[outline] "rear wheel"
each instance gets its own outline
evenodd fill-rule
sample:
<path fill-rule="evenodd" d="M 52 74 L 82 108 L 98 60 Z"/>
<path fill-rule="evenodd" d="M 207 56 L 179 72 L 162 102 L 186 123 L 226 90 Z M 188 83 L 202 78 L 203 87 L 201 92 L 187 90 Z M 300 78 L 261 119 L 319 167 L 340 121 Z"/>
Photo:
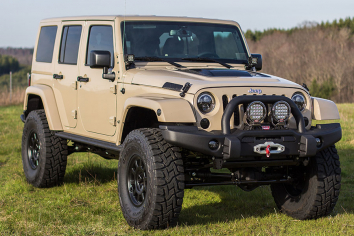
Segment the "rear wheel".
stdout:
<path fill-rule="evenodd" d="M 306 219 L 314 219 L 329 215 L 335 207 L 339 195 L 341 184 L 341 172 L 339 158 L 335 147 L 334 145 L 318 153 L 315 157 L 311 157 L 310 160 L 309 165 L 305 167 L 303 166 L 292 171 L 297 171 L 298 181 L 291 184 L 275 184 L 271 185 L 272 194 L 276 204 L 279 209 L 286 214 L 294 218 L 303 220 Z"/>
<path fill-rule="evenodd" d="M 184 171 L 182 158 L 178 148 L 166 143 L 158 129 L 139 129 L 131 132 L 125 139 L 119 161 L 118 170 L 118 187 L 120 204 L 124 216 L 130 226 L 140 229 L 154 229 L 170 227 L 176 225 L 182 206 L 184 191 Z"/>
<path fill-rule="evenodd" d="M 67 161 L 67 145 L 66 140 L 59 138 L 51 131 L 50 131 L 44 110 L 36 110 L 31 112 L 26 119 L 23 131 L 22 142 L 22 159 L 24 172 L 28 182 L 37 187 L 50 187 L 61 184 L 63 181 L 65 173 Z"/>

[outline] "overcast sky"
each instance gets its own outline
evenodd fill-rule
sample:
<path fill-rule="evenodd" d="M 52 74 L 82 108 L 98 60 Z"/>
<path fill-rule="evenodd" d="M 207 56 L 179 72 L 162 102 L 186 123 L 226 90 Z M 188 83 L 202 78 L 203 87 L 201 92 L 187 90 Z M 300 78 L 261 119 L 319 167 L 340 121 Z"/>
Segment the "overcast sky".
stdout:
<path fill-rule="evenodd" d="M 247 29 L 256 30 L 261 30 L 269 28 L 291 28 L 297 26 L 305 21 L 314 21 L 319 22 L 354 16 L 354 0 L 298 0 L 294 1 L 286 0 L 198 0 L 126 0 L 126 14 L 131 15 L 148 15 L 181 16 L 198 17 L 233 20 L 237 21 L 245 32 Z M 0 47 L 33 47 L 40 20 L 46 18 L 65 16 L 96 15 L 121 15 L 125 14 L 125 0 L 20 0 L 0 0 Z"/>

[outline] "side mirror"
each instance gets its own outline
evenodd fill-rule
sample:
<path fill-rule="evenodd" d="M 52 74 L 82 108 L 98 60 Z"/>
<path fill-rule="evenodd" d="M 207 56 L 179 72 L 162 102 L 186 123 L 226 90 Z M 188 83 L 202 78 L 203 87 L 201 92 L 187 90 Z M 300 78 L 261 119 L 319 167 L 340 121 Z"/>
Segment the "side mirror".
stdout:
<path fill-rule="evenodd" d="M 108 51 L 107 51 L 94 50 L 90 52 L 90 68 L 103 68 L 103 72 L 102 77 L 103 79 L 107 79 L 113 82 L 115 79 L 115 74 L 114 72 L 110 73 L 108 73 L 108 68 L 110 67 L 111 61 L 111 53 Z"/>
<path fill-rule="evenodd" d="M 260 54 L 251 54 L 252 58 L 257 58 L 257 64 L 255 64 L 255 69 L 258 71 L 262 69 L 262 55 Z"/>
<path fill-rule="evenodd" d="M 111 55 L 109 51 L 106 51 L 94 50 L 90 52 L 90 67 L 93 68 L 99 68 L 108 67 L 109 69 L 111 62 Z"/>

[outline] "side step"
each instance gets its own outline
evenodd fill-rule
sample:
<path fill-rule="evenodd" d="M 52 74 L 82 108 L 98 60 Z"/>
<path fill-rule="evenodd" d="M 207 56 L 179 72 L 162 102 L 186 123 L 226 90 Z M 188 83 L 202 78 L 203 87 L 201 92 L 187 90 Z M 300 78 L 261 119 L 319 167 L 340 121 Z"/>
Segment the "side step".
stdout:
<path fill-rule="evenodd" d="M 85 137 L 69 133 L 63 132 L 59 132 L 55 134 L 55 135 L 64 139 L 66 139 L 71 140 L 75 142 L 84 144 L 108 150 L 119 153 L 122 151 L 122 145 L 120 145 L 118 146 L 113 143 L 103 141 L 95 139 Z"/>

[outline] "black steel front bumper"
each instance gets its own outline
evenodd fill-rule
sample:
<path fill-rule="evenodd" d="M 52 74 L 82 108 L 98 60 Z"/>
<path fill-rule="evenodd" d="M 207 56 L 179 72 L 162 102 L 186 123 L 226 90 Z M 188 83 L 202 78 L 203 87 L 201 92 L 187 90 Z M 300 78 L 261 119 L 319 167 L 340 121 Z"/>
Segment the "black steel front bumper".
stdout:
<path fill-rule="evenodd" d="M 226 160 L 240 159 L 252 157 L 255 158 L 264 156 L 266 155 L 255 152 L 254 147 L 257 145 L 272 142 L 286 147 L 280 154 L 274 154 L 274 156 L 286 158 L 289 157 L 309 157 L 314 156 L 320 151 L 339 141 L 342 135 L 341 131 L 341 127 L 339 123 L 327 124 L 320 124 L 308 130 L 305 130 L 304 119 L 300 111 L 291 99 L 281 96 L 241 96 L 232 99 L 226 108 L 222 118 L 222 132 L 216 133 L 203 131 L 194 126 L 175 126 L 161 125 L 160 128 L 163 136 L 166 141 L 172 144 L 192 151 L 196 151 L 207 155 Z M 245 130 L 235 130 L 231 132 L 230 127 L 230 118 L 236 106 L 254 101 L 255 100 L 261 101 L 265 103 L 272 103 L 282 100 L 288 102 L 291 108 L 291 111 L 297 123 L 297 130 L 290 129 L 276 130 L 247 131 Z M 219 147 L 215 150 L 210 149 L 208 144 L 212 140 L 218 141 Z M 319 137 L 320 143 L 315 140 Z"/>

